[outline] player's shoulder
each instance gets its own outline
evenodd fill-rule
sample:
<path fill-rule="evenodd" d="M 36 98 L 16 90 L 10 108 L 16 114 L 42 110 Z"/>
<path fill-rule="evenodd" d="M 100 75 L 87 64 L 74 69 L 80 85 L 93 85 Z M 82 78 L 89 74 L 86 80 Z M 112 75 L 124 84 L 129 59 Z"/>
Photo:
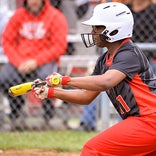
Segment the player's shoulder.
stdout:
<path fill-rule="evenodd" d="M 137 49 L 138 49 L 137 45 L 131 40 L 130 41 L 126 43 L 118 50 L 117 54 L 121 54 L 132 53 Z"/>
<path fill-rule="evenodd" d="M 120 59 L 126 59 L 124 60 L 129 59 L 127 60 L 132 59 L 139 59 L 143 53 L 141 49 L 132 41 L 128 41 L 130 42 L 125 43 L 118 51 L 115 56 L 116 59 L 117 57 L 120 61 Z"/>

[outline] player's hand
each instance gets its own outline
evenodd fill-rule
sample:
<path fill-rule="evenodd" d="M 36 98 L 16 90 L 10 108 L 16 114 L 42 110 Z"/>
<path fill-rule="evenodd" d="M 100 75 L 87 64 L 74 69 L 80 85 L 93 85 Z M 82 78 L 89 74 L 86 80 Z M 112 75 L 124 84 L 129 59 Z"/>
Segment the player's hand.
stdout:
<path fill-rule="evenodd" d="M 18 67 L 18 71 L 22 74 L 27 74 L 37 69 L 37 64 L 36 60 L 32 59 L 30 60 L 28 60 L 24 62 Z"/>
<path fill-rule="evenodd" d="M 53 98 L 54 96 L 54 88 L 50 88 L 46 85 L 42 86 L 36 87 L 33 87 L 32 91 L 36 98 L 38 98 L 42 100 L 48 98 Z"/>
<path fill-rule="evenodd" d="M 66 85 L 68 85 L 66 84 L 70 81 L 70 77 L 68 76 L 63 76 L 58 73 L 55 72 L 53 73 L 47 77 L 46 76 L 46 81 L 48 85 L 49 86 L 50 86 L 54 87 L 64 85 L 62 86 Z"/>
<path fill-rule="evenodd" d="M 33 81 L 34 86 L 34 88 L 36 84 L 43 82 L 43 80 L 39 78 L 37 78 L 37 79 Z"/>

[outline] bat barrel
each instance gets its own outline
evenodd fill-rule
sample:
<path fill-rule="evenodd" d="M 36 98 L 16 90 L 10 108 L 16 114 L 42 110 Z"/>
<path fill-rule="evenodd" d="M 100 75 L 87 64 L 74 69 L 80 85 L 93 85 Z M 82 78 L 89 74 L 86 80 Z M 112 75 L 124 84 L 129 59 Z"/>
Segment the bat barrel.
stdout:
<path fill-rule="evenodd" d="M 32 82 L 28 82 L 26 83 L 25 83 L 18 85 L 10 87 L 8 91 L 9 95 L 15 97 L 15 96 L 19 96 L 25 94 L 33 89 L 32 88 L 33 83 Z"/>
<path fill-rule="evenodd" d="M 13 97 L 18 96 L 25 94 L 30 91 L 32 90 L 33 86 L 38 87 L 45 85 L 46 85 L 46 81 L 43 81 L 35 83 L 33 82 L 29 82 L 25 83 L 10 87 L 8 91 L 8 94 Z"/>

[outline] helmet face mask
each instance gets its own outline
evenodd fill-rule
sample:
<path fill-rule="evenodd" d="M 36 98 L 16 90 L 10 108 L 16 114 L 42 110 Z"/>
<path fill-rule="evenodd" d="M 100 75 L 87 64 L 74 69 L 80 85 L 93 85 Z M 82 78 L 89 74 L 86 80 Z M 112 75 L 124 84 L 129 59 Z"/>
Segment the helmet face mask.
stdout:
<path fill-rule="evenodd" d="M 87 48 L 94 46 L 97 44 L 102 42 L 105 41 L 109 40 L 109 38 L 105 33 L 104 34 L 105 30 L 101 33 L 85 33 L 81 34 L 81 37 L 84 44 Z M 95 36 L 99 36 L 100 40 L 99 42 L 95 41 L 94 37 L 95 39 Z"/>
<path fill-rule="evenodd" d="M 127 6 L 121 3 L 115 2 L 107 2 L 109 3 L 105 3 L 97 5 L 94 9 L 93 15 L 92 16 L 89 20 L 82 22 L 83 24 L 91 26 L 104 26 L 105 28 L 104 30 L 100 35 L 101 40 L 106 41 L 112 43 L 126 38 L 130 38 L 132 36 L 133 28 L 134 21 L 133 16 L 131 12 Z M 91 37 L 84 37 L 82 34 L 81 36 L 84 42 L 85 39 L 85 45 L 87 44 L 86 39 L 88 39 L 92 38 L 92 42 L 93 41 L 91 45 L 92 46 L 96 44 L 94 41 L 93 36 Z M 88 43 L 91 43 L 91 40 L 89 40 Z M 95 34 L 90 33 L 93 35 Z"/>
<path fill-rule="evenodd" d="M 95 45 L 100 44 L 104 41 L 110 40 L 109 39 L 109 38 L 106 34 L 109 32 L 107 31 L 105 26 L 92 26 L 92 32 L 90 33 L 85 33 L 81 34 L 81 37 L 83 42 L 87 48 L 91 47 Z"/>
<path fill-rule="evenodd" d="M 91 33 L 83 33 L 82 35 L 81 33 L 81 37 L 84 44 L 87 48 L 91 47 L 95 45 L 95 42 L 93 38 L 93 34 Z"/>

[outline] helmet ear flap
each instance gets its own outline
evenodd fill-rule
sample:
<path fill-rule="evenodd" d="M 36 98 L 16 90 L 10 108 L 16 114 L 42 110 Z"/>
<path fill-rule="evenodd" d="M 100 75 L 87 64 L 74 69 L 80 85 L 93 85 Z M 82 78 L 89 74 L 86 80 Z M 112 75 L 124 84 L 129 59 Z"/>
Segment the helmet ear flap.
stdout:
<path fill-rule="evenodd" d="M 100 37 L 101 41 L 110 40 L 110 38 L 106 35 L 108 32 L 108 30 L 106 30 L 101 33 L 103 34 L 100 34 Z M 114 30 L 110 33 L 108 34 L 111 36 L 112 36 L 116 35 L 119 31 L 117 30 L 118 29 Z"/>
<path fill-rule="evenodd" d="M 101 41 L 104 41 L 108 39 L 108 37 L 104 34 L 100 34 L 100 37 Z"/>
<path fill-rule="evenodd" d="M 108 30 L 104 30 L 100 35 L 101 42 L 102 41 L 109 40 L 109 38 L 106 34 L 108 33 Z"/>

